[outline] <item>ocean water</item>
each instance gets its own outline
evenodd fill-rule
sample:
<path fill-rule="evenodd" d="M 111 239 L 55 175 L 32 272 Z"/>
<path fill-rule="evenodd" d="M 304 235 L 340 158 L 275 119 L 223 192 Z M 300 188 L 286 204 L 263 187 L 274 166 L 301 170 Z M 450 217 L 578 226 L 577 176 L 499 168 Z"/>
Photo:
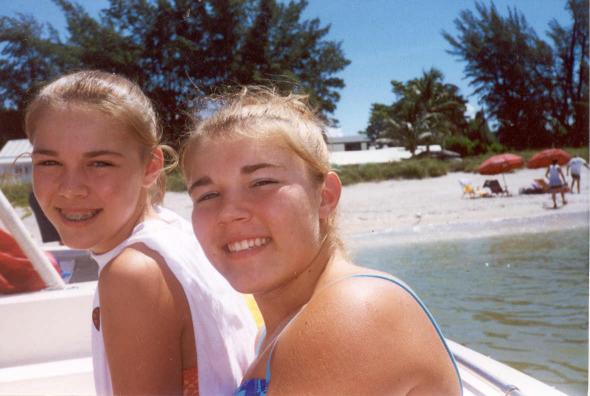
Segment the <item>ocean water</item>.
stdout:
<path fill-rule="evenodd" d="M 351 252 L 357 263 L 391 273 L 408 283 L 426 304 L 447 337 L 520 370 L 571 395 L 587 395 L 588 363 L 588 278 L 589 250 L 588 227 L 548 233 L 528 233 L 513 235 L 418 243 L 396 243 L 393 235 L 389 242 L 386 235 L 380 235 L 378 243 L 370 236 L 355 239 Z"/>

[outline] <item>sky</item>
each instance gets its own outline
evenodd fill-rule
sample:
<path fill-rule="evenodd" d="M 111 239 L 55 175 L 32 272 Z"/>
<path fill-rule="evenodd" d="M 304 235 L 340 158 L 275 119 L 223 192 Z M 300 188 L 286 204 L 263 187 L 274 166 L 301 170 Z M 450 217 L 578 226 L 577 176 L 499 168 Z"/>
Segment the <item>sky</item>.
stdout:
<path fill-rule="evenodd" d="M 457 85 L 468 100 L 468 114 L 473 115 L 479 107 L 478 98 L 472 95 L 472 89 L 464 76 L 465 63 L 448 53 L 450 46 L 442 36 L 443 30 L 455 36 L 454 21 L 464 9 L 475 10 L 475 0 L 308 0 L 309 4 L 302 16 L 306 19 L 319 18 L 322 26 L 331 25 L 327 39 L 341 42 L 343 52 L 352 63 L 337 75 L 344 80 L 346 87 L 339 91 L 341 96 L 334 117 L 340 121 L 340 130 L 333 131 L 333 135 L 351 135 L 365 129 L 368 123 L 372 103 L 391 104 L 395 99 L 390 86 L 390 80 L 406 81 L 417 77 L 434 66 L 444 73 L 444 82 Z M 507 7 L 514 7 L 524 14 L 527 21 L 540 37 L 550 42 L 546 35 L 549 23 L 553 18 L 563 25 L 569 24 L 569 17 L 565 8 L 566 0 L 495 0 L 494 4 L 502 15 L 507 15 Z M 34 15 L 39 21 L 49 22 L 60 31 L 65 31 L 65 21 L 59 9 L 49 0 L 0 0 L 0 15 L 14 16 L 16 12 Z M 105 0 L 78 0 L 91 15 L 98 15 L 98 11 L 109 3 Z M 492 4 L 489 0 L 483 4 Z"/>

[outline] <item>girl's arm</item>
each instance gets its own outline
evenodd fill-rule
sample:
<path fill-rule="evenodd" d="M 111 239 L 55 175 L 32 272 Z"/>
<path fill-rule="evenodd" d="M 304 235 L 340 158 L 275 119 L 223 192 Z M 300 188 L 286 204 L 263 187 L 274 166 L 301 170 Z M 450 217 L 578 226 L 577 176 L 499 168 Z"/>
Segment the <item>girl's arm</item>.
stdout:
<path fill-rule="evenodd" d="M 270 395 L 377 394 L 413 395 L 457 395 L 461 393 L 459 379 L 451 360 L 432 323 L 413 297 L 399 287 L 387 281 L 375 279 L 355 279 L 340 282 L 330 287 L 312 300 L 295 322 L 282 335 L 274 351 L 271 369 Z"/>
<path fill-rule="evenodd" d="M 101 314 L 101 327 L 110 370 L 114 393 L 118 395 L 159 394 L 182 394 L 182 367 L 181 344 L 182 321 L 175 307 L 173 295 L 157 262 L 148 256 L 133 249 L 126 249 L 102 271 L 99 282 Z"/>

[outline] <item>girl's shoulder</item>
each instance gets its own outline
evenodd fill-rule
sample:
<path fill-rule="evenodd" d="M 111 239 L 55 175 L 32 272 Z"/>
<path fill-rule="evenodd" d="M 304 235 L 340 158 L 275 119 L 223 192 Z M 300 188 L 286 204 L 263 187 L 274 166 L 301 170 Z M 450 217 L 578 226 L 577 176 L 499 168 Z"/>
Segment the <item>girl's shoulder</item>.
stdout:
<path fill-rule="evenodd" d="M 292 334 L 306 334 L 295 341 L 297 343 L 317 342 L 331 344 L 335 347 L 344 343 L 350 348 L 355 349 L 359 352 L 373 350 L 374 353 L 385 344 L 394 344 L 399 340 L 404 339 L 408 332 L 435 330 L 434 323 L 426 308 L 413 291 L 402 281 L 388 274 L 375 271 L 364 271 L 363 273 L 351 274 L 328 284 L 316 294 L 304 308 L 290 327 Z"/>
<path fill-rule="evenodd" d="M 99 286 L 101 297 L 106 293 L 134 293 L 141 292 L 147 294 L 153 293 L 153 287 L 163 280 L 163 276 L 162 269 L 156 258 L 144 251 L 145 247 L 140 244 L 135 244 L 125 248 L 104 267 L 100 273 L 99 282 Z"/>
<path fill-rule="evenodd" d="M 304 309 L 311 315 L 319 314 L 326 315 L 326 306 L 333 307 L 335 314 L 342 315 L 350 319 L 363 318 L 369 321 L 387 320 L 389 317 L 407 313 L 406 311 L 421 310 L 421 302 L 411 288 L 401 280 L 389 274 L 378 271 L 365 269 L 361 272 L 345 275 L 329 282 L 320 288 Z"/>
<path fill-rule="evenodd" d="M 432 319 L 414 293 L 403 283 L 390 275 L 372 271 L 367 273 L 351 275 L 328 285 L 315 296 L 282 335 L 275 352 L 277 364 L 273 366 L 273 375 L 293 380 L 293 374 L 299 369 L 301 376 L 322 374 L 325 378 L 341 378 L 338 383 L 330 384 L 343 391 L 353 386 L 358 392 L 377 393 L 389 392 L 394 388 L 396 393 L 406 393 L 425 378 L 433 378 L 441 368 L 448 371 L 449 358 Z M 315 373 L 308 373 L 301 367 L 310 367 Z M 370 378 L 379 379 L 380 384 L 372 383 Z"/>
<path fill-rule="evenodd" d="M 101 308 L 109 307 L 110 313 L 119 323 L 125 323 L 129 321 L 143 322 L 156 321 L 164 317 L 175 322 L 183 316 L 178 313 L 185 310 L 182 297 L 182 288 L 174 276 L 160 258 L 145 246 L 140 244 L 135 244 L 126 248 L 107 265 L 100 273 L 98 285 L 101 309 L 101 314 L 107 312 Z"/>

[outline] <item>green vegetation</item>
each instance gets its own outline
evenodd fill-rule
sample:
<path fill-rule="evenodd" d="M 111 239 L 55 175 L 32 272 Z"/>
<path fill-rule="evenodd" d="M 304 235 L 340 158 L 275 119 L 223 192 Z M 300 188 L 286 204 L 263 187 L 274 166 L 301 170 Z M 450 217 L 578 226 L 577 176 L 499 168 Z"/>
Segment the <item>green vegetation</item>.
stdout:
<path fill-rule="evenodd" d="M 504 152 L 504 148 L 522 150 L 533 148 L 570 146 L 583 147 L 588 145 L 589 28 L 587 2 L 582 0 L 565 0 L 565 7 L 571 18 L 564 26 L 552 19 L 548 27 L 549 42 L 543 41 L 527 23 L 525 17 L 515 8 L 509 8 L 506 16 L 500 14 L 493 3 L 476 2 L 475 11 L 463 10 L 455 20 L 456 36 L 443 31 L 443 35 L 452 48 L 448 51 L 466 63 L 465 73 L 484 110 L 479 111 L 472 120 L 466 116 L 466 100 L 459 94 L 456 85 L 444 83 L 442 73 L 434 68 L 424 72 L 420 77 L 403 82 L 392 80 L 391 86 L 394 99 L 392 103 L 372 103 L 369 124 L 363 132 L 374 142 L 403 146 L 413 154 L 419 144 L 439 144 L 446 149 L 459 152 L 463 156 L 479 155 L 489 152 Z M 495 131 L 491 131 L 487 121 L 494 125 Z"/>
<path fill-rule="evenodd" d="M 414 155 L 418 145 L 439 142 L 447 136 L 457 133 L 465 128 L 467 124 L 465 119 L 466 101 L 458 92 L 458 86 L 443 83 L 443 74 L 438 70 L 433 68 L 424 72 L 420 78 L 410 80 L 405 83 L 393 79 L 391 83 L 393 92 L 398 100 L 391 105 L 376 103 L 372 105 L 370 121 L 365 133 L 373 140 L 380 138 L 389 139 L 395 146 L 403 146 Z"/>
<path fill-rule="evenodd" d="M 167 176 L 167 191 L 181 192 L 187 190 L 185 182 L 183 177 L 179 168 L 176 168 L 170 172 Z"/>
<path fill-rule="evenodd" d="M 379 181 L 393 179 L 421 179 L 429 177 L 435 177 L 444 175 L 449 171 L 448 164 L 443 161 L 432 159 L 411 159 L 398 162 L 393 162 L 378 164 L 369 164 L 340 166 L 334 167 L 340 177 L 344 186 L 361 182 L 374 181 Z"/>
<path fill-rule="evenodd" d="M 175 146 L 187 124 L 189 107 L 197 110 L 204 107 L 203 95 L 223 92 L 229 86 L 250 84 L 273 85 L 283 90 L 295 90 L 309 95 L 311 104 L 328 120 L 335 109 L 345 82 L 336 75 L 349 64 L 339 42 L 328 39 L 330 25 L 323 25 L 318 18 L 304 18 L 307 1 L 253 0 L 238 1 L 218 0 L 190 1 L 186 0 L 110 1 L 95 19 L 82 6 L 71 0 L 54 0 L 65 18 L 68 32 L 62 37 L 53 26 L 38 21 L 30 15 L 0 16 L 0 98 L 0 124 L 8 130 L 16 129 L 22 137 L 22 116 L 26 104 L 39 85 L 60 75 L 80 69 L 96 69 L 119 73 L 138 83 L 154 103 L 162 120 L 166 141 Z M 0 137 L 0 147 L 5 137 L 3 133 Z"/>
<path fill-rule="evenodd" d="M 6 182 L 0 182 L 0 188 L 4 194 L 11 204 L 15 207 L 23 207 L 25 208 L 29 206 L 28 201 L 28 197 L 30 192 L 32 188 L 30 183 Z"/>
<path fill-rule="evenodd" d="M 494 119 L 498 125 L 497 132 L 500 143 L 508 147 L 520 149 L 554 146 L 588 146 L 588 82 L 589 39 L 588 2 L 583 0 L 567 0 L 564 5 L 571 17 L 564 27 L 555 19 L 549 23 L 548 32 L 551 42 L 544 41 L 528 24 L 524 15 L 515 8 L 508 8 L 508 15 L 502 16 L 493 3 L 475 2 L 476 13 L 465 9 L 454 22 L 458 33 L 454 36 L 446 32 L 442 34 L 451 46 L 450 52 L 466 63 L 465 74 L 487 110 L 487 116 Z"/>

